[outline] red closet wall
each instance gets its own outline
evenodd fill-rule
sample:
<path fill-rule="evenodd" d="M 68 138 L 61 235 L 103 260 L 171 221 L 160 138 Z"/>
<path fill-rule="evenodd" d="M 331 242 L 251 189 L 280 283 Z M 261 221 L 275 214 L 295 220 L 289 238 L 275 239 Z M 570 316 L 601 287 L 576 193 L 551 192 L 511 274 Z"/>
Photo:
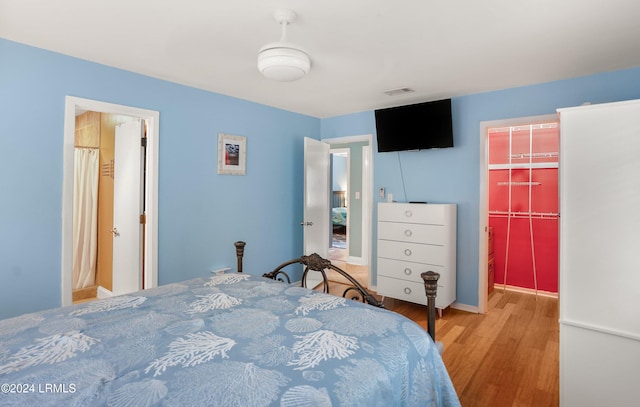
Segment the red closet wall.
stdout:
<path fill-rule="evenodd" d="M 558 146 L 559 134 L 557 122 L 543 125 L 521 126 L 513 128 L 489 129 L 489 226 L 493 227 L 494 237 L 494 258 L 495 284 L 505 284 L 506 274 L 506 285 L 558 293 Z"/>

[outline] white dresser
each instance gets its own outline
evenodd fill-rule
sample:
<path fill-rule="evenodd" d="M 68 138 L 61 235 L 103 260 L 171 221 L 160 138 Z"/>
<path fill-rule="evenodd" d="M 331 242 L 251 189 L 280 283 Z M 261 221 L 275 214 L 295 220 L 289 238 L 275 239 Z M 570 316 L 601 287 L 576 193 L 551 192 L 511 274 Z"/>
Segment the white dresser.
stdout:
<path fill-rule="evenodd" d="M 440 274 L 436 303 L 437 308 L 444 309 L 456 300 L 456 204 L 449 204 L 378 203 L 377 273 L 377 292 L 381 295 L 416 303 L 428 304 L 421 273 L 431 270 Z"/>

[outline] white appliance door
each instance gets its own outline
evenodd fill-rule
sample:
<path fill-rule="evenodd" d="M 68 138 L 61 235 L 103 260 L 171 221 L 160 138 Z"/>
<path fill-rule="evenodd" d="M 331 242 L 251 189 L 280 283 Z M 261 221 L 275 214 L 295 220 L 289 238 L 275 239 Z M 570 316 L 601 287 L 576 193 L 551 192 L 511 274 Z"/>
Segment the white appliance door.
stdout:
<path fill-rule="evenodd" d="M 330 148 L 329 144 L 305 137 L 304 144 L 304 217 L 302 223 L 304 230 L 303 242 L 305 255 L 316 253 L 324 258 L 328 257 L 330 220 L 329 184 L 330 174 Z M 319 272 L 310 272 L 307 278 L 307 287 L 312 288 L 323 280 Z"/>
<path fill-rule="evenodd" d="M 140 220 L 142 209 L 143 149 L 140 141 L 143 136 L 142 121 L 136 120 L 116 126 L 115 135 L 114 184 L 114 217 L 112 235 L 113 233 L 113 273 L 112 290 L 114 295 L 124 294 L 137 291 L 142 288 L 141 248 L 142 238 L 142 226 Z"/>

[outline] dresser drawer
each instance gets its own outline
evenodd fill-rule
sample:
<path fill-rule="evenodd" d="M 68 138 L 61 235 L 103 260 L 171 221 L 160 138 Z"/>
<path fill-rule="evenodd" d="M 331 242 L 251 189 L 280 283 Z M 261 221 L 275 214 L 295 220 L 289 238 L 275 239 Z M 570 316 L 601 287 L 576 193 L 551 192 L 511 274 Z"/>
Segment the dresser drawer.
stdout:
<path fill-rule="evenodd" d="M 424 282 L 421 276 L 421 273 L 431 271 L 439 273 L 438 286 L 449 286 L 451 283 L 451 271 L 446 267 L 401 261 L 383 258 L 377 258 L 377 275 L 389 277 L 423 284 Z"/>
<path fill-rule="evenodd" d="M 378 240 L 378 257 L 406 261 L 435 265 L 446 266 L 447 254 L 443 246 L 430 245 L 386 240 Z"/>
<path fill-rule="evenodd" d="M 422 283 L 411 282 L 403 280 L 399 280 L 383 276 L 378 276 L 378 294 L 381 295 L 410 302 L 426 305 L 428 301 L 426 295 L 424 284 Z M 437 294 L 435 303 L 437 308 L 445 309 L 448 305 L 444 299 L 440 299 Z"/>
<path fill-rule="evenodd" d="M 407 242 L 417 242 L 436 245 L 443 245 L 446 243 L 447 235 L 444 225 L 419 224 L 407 223 L 378 222 L 378 239 L 402 241 Z"/>
<path fill-rule="evenodd" d="M 417 223 L 440 225 L 444 225 L 446 222 L 448 211 L 454 210 L 454 206 L 447 204 L 414 204 L 392 203 L 379 203 L 378 208 L 378 220 L 392 222 Z"/>

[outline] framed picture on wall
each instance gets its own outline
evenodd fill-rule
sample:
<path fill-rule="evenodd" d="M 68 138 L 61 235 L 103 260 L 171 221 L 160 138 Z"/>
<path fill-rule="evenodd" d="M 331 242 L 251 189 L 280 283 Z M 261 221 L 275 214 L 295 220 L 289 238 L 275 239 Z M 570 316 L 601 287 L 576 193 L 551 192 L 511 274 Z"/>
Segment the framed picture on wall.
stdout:
<path fill-rule="evenodd" d="M 246 137 L 219 133 L 218 136 L 218 174 L 245 175 L 246 171 Z"/>

